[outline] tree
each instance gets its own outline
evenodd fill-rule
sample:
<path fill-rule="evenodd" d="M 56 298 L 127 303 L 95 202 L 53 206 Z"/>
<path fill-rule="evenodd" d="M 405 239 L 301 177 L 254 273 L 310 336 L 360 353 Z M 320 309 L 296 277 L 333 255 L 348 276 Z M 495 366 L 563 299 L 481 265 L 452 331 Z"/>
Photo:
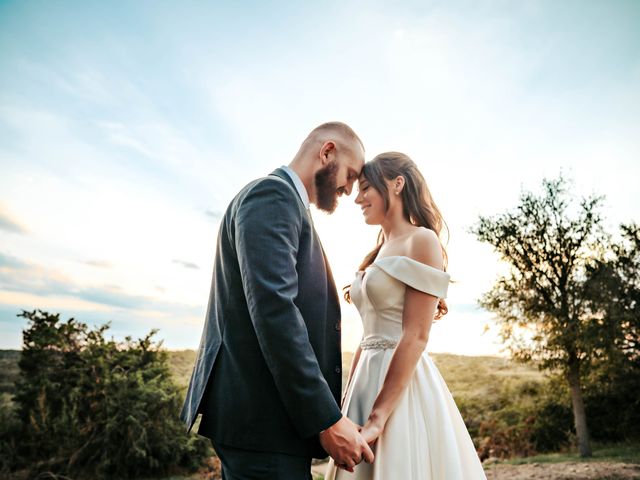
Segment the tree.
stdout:
<path fill-rule="evenodd" d="M 530 192 L 522 192 L 518 207 L 513 211 L 491 217 L 480 216 L 479 221 L 471 230 L 480 241 L 489 243 L 510 267 L 508 274 L 500 277 L 492 289 L 480 299 L 480 305 L 496 314 L 503 337 L 514 357 L 523 361 L 537 361 L 541 369 L 560 371 L 568 383 L 579 450 L 582 456 L 591 456 L 591 449 L 581 383 L 581 376 L 590 363 L 595 353 L 601 351 L 608 339 L 603 324 L 607 318 L 599 307 L 588 301 L 592 289 L 593 273 L 599 261 L 603 261 L 609 240 L 602 228 L 602 219 L 599 210 L 603 197 L 591 196 L 581 200 L 577 209 L 571 210 L 573 203 L 569 197 L 566 181 L 561 175 L 557 180 L 543 180 L 543 195 L 537 196 Z"/>
<path fill-rule="evenodd" d="M 638 438 L 640 434 L 640 399 L 637 394 L 640 389 L 640 227 L 633 223 L 620 225 L 620 241 L 612 243 L 609 253 L 593 265 L 588 274 L 590 278 L 587 304 L 592 311 L 602 315 L 599 324 L 592 326 L 598 329 L 597 335 L 603 339 L 600 348 L 594 348 L 592 365 L 585 382 L 594 387 L 587 391 L 586 402 L 588 414 L 596 435 L 602 440 L 618 440 L 628 438 Z"/>
<path fill-rule="evenodd" d="M 597 312 L 605 312 L 605 316 L 611 321 L 605 322 L 609 328 L 610 341 L 605 344 L 612 350 L 611 355 L 621 355 L 622 359 L 640 366 L 640 226 L 634 223 L 620 225 L 621 241 L 617 243 L 612 243 L 610 254 L 603 259 L 599 259 L 589 269 L 589 276 L 594 280 L 590 283 L 589 300 L 592 311 Z"/>

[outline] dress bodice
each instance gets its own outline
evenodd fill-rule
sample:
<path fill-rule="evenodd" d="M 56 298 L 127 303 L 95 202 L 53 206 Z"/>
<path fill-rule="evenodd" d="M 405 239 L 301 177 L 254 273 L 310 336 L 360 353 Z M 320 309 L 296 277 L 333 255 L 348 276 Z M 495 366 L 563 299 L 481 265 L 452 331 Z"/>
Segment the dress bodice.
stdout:
<path fill-rule="evenodd" d="M 483 468 L 462 417 L 444 380 L 425 350 L 412 367 L 413 372 L 376 442 L 375 461 L 371 464 L 364 462 L 357 465 L 352 473 L 340 469 L 330 460 L 325 480 L 486 480 Z M 404 300 L 406 285 L 439 298 L 445 298 L 450 277 L 447 273 L 404 256 L 391 256 L 378 259 L 363 272 L 358 272 L 351 286 L 351 298 L 361 314 L 364 326 L 364 336 L 359 357 L 346 390 L 342 410 L 345 415 L 357 425 L 364 425 L 370 417 L 377 398 L 384 387 L 391 364 L 397 358 L 408 360 L 395 355 L 397 343 L 401 336 Z"/>
<path fill-rule="evenodd" d="M 356 273 L 356 278 L 352 283 L 350 292 L 352 300 L 362 317 L 365 341 L 386 340 L 398 341 L 402 332 L 402 316 L 404 308 L 404 296 L 407 285 L 418 290 L 428 293 L 439 298 L 446 298 L 450 275 L 445 272 L 424 264 L 405 256 L 389 256 L 377 260 L 364 270 Z"/>

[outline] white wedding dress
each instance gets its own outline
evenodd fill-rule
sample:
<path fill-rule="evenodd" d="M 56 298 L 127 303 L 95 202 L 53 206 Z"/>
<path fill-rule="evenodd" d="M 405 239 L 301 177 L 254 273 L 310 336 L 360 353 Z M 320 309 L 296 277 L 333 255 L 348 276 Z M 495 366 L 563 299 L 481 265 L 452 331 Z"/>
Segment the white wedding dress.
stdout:
<path fill-rule="evenodd" d="M 375 446 L 375 460 L 373 464 L 359 463 L 353 473 L 338 469 L 331 459 L 324 480 L 466 480 L 487 479 L 463 420 L 442 377 L 426 351 L 419 360 L 414 373 L 400 401 L 388 420 L 384 429 Z M 391 256 L 377 260 L 363 272 L 359 272 L 351 287 L 351 297 L 362 318 L 364 330 L 361 355 L 346 394 L 342 412 L 360 426 L 366 422 L 378 393 L 382 387 L 395 347 L 402 333 L 403 304 L 406 285 L 441 298 L 446 297 L 449 274 L 404 256 Z"/>

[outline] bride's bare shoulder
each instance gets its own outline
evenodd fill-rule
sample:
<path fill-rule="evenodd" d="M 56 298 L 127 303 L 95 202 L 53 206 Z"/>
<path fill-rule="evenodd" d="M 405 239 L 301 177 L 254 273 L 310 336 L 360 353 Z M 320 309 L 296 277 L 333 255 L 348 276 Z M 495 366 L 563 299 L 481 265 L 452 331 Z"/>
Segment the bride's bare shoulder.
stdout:
<path fill-rule="evenodd" d="M 407 248 L 407 256 L 415 260 L 442 270 L 443 260 L 442 248 L 438 236 L 433 230 L 423 227 L 418 227 L 414 233 L 410 236 Z"/>

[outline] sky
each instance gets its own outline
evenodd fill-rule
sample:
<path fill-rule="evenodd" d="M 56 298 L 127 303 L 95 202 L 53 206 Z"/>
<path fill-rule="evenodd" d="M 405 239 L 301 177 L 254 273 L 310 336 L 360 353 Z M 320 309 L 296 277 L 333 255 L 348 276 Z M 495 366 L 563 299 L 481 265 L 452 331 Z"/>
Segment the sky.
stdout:
<path fill-rule="evenodd" d="M 603 209 L 608 228 L 615 231 L 619 222 L 640 221 L 640 3 L 633 1 L 328 1 L 322 2 L 0 1 L 0 349 L 19 348 L 26 322 L 15 314 L 37 308 L 96 325 L 111 321 L 111 335 L 141 337 L 154 327 L 168 349 L 197 348 L 207 305 L 219 221 L 230 200 L 243 185 L 290 161 L 310 130 L 324 121 L 341 120 L 353 127 L 365 144 L 367 160 L 389 149 L 404 152 L 417 162 L 449 226 L 449 271 L 456 282 L 449 287 L 449 314 L 432 328 L 428 350 L 471 355 L 504 355 L 493 317 L 475 302 L 507 269 L 488 245 L 480 244 L 468 231 L 481 215 L 494 215 L 516 206 L 522 189 L 538 191 L 542 179 L 564 174 L 572 179 L 572 192 L 578 197 L 595 193 L 607 196 Z M 365 225 L 353 195 L 343 198 L 334 216 L 312 212 L 338 286 L 350 283 L 358 264 L 374 244 L 378 228 Z M 354 351 L 363 329 L 354 306 L 343 304 L 343 349 Z"/>

